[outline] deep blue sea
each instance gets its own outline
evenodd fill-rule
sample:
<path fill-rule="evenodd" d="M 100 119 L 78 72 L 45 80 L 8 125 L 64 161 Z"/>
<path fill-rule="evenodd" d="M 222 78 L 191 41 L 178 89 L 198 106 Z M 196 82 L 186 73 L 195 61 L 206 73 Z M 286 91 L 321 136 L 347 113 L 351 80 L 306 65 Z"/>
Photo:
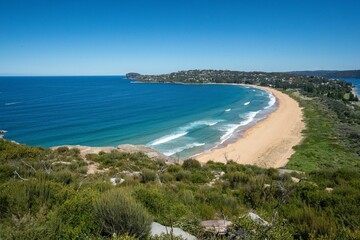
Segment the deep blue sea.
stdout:
<path fill-rule="evenodd" d="M 276 108 L 275 97 L 267 92 L 257 89 L 248 87 L 224 85 L 195 85 L 140 83 L 131 81 L 122 76 L 98 76 L 94 77 L 0 77 L 0 129 L 7 130 L 4 138 L 29 145 L 48 147 L 68 144 L 75 145 L 102 146 L 114 146 L 127 143 L 148 145 L 159 150 L 165 154 L 181 158 L 185 158 L 231 141 L 238 137 L 242 134 L 244 130 L 267 115 Z"/>

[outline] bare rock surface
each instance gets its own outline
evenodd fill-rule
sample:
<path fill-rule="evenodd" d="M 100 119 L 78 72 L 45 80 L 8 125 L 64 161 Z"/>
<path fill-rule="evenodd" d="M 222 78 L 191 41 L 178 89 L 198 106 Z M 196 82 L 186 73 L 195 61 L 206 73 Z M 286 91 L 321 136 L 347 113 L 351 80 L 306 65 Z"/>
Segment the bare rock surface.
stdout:
<path fill-rule="evenodd" d="M 270 225 L 269 222 L 268 222 L 263 219 L 258 215 L 254 213 L 250 212 L 247 215 L 250 219 L 259 224 L 263 226 L 268 226 Z"/>
<path fill-rule="evenodd" d="M 201 222 L 201 226 L 205 227 L 208 230 L 213 231 L 219 234 L 224 234 L 229 226 L 233 225 L 234 224 L 230 221 L 224 220 L 207 220 Z"/>
<path fill-rule="evenodd" d="M 159 236 L 163 234 L 170 234 L 172 230 L 172 235 L 176 237 L 180 237 L 187 240 L 196 240 L 197 238 L 187 232 L 186 232 L 179 228 L 174 227 L 171 229 L 172 228 L 167 226 L 161 225 L 162 224 L 156 222 L 152 222 L 151 227 L 150 233 L 151 237 Z"/>
<path fill-rule="evenodd" d="M 134 153 L 139 152 L 143 153 L 149 157 L 150 158 L 154 158 L 162 160 L 169 162 L 173 161 L 174 159 L 165 155 L 158 151 L 150 147 L 142 145 L 135 145 L 127 144 L 124 144 L 117 146 L 116 149 L 129 153 Z"/>
<path fill-rule="evenodd" d="M 300 174 L 305 174 L 304 172 L 296 170 L 286 169 L 278 169 L 280 175 L 295 173 Z"/>

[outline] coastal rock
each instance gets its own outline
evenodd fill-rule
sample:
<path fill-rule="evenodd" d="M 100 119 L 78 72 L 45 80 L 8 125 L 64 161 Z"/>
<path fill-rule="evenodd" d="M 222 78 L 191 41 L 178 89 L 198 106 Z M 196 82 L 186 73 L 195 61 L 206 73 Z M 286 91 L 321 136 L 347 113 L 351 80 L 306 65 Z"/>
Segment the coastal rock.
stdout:
<path fill-rule="evenodd" d="M 333 188 L 326 187 L 325 190 L 325 191 L 329 192 L 329 193 L 333 191 Z"/>
<path fill-rule="evenodd" d="M 291 180 L 295 183 L 299 183 L 300 181 L 300 179 L 295 177 L 291 177 Z"/>
<path fill-rule="evenodd" d="M 112 185 L 117 186 L 115 185 L 121 184 L 126 181 L 124 180 L 126 179 L 118 178 L 110 178 L 110 183 L 111 181 Z"/>
<path fill-rule="evenodd" d="M 128 153 L 134 153 L 141 152 L 148 156 L 150 158 L 154 158 L 158 159 L 163 160 L 168 163 L 172 163 L 175 162 L 175 159 L 167 156 L 156 150 L 152 148 L 142 145 L 123 144 L 116 147 L 93 147 L 89 146 L 73 145 L 65 145 L 53 147 L 50 149 L 55 150 L 61 147 L 67 147 L 70 149 L 76 148 L 80 150 L 80 154 L 82 158 L 85 158 L 87 154 L 98 154 L 101 152 L 109 153 L 114 150 L 117 150 L 122 151 Z"/>
<path fill-rule="evenodd" d="M 172 235 L 176 237 L 180 237 L 187 240 L 196 240 L 197 238 L 187 232 L 186 232 L 179 228 L 174 227 L 172 228 L 167 226 L 161 225 L 162 224 L 156 222 L 152 222 L 151 226 L 150 235 L 152 237 L 161 236 L 159 235 L 166 234 L 170 234 L 172 231 Z"/>
<path fill-rule="evenodd" d="M 206 230 L 213 231 L 220 235 L 225 234 L 228 227 L 233 225 L 234 224 L 230 221 L 224 220 L 207 220 L 201 222 L 201 226 L 203 226 Z"/>
<path fill-rule="evenodd" d="M 67 148 L 72 149 L 76 148 L 80 150 L 80 154 L 84 159 L 87 154 L 98 154 L 101 152 L 109 153 L 113 150 L 115 150 L 115 147 L 95 147 L 76 145 L 61 145 L 63 146 L 59 146 L 53 147 L 50 149 L 55 150 L 61 147 L 69 147 Z"/>
<path fill-rule="evenodd" d="M 280 175 L 295 173 L 300 174 L 305 174 L 304 172 L 296 170 L 286 169 L 278 169 Z"/>
<path fill-rule="evenodd" d="M 254 213 L 250 212 L 247 215 L 250 219 L 259 224 L 263 226 L 268 226 L 270 225 L 269 222 L 268 222 L 263 219 L 258 215 Z"/>
<path fill-rule="evenodd" d="M 116 149 L 129 153 L 134 153 L 139 152 L 143 153 L 149 157 L 150 158 L 154 158 L 166 161 L 167 162 L 174 162 L 174 159 L 165 155 L 158 151 L 150 147 L 149 147 L 142 145 L 135 145 L 127 144 L 123 144 L 118 146 L 117 145 Z"/>
<path fill-rule="evenodd" d="M 137 177 L 137 178 L 141 176 L 141 172 L 139 171 L 129 172 L 131 171 L 122 171 L 121 174 L 123 174 L 127 177 Z"/>

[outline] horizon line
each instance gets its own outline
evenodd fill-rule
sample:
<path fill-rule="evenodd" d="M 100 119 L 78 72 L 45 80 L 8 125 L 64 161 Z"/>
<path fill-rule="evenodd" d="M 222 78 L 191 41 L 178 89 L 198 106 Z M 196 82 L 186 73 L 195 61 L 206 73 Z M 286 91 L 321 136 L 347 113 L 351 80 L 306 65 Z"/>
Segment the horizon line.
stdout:
<path fill-rule="evenodd" d="M 7 74 L 1 75 L 0 73 L 0 77 L 93 77 L 97 76 L 101 77 L 108 76 L 124 76 L 128 73 L 137 73 L 139 72 L 134 71 L 130 71 L 126 73 L 112 74 L 76 74 L 72 75 L 68 74 L 60 75 L 51 74 L 47 75 L 33 74 L 28 75 L 22 74 L 16 75 L 18 74 Z M 218 69 L 207 69 L 203 68 L 205 69 L 194 69 L 180 70 L 166 73 L 150 74 L 142 74 L 140 73 L 138 74 L 145 75 L 159 75 L 177 72 L 183 71 L 202 70 L 202 71 L 206 70 L 225 71 L 230 71 L 251 72 L 255 72 L 274 73 L 284 73 L 303 72 L 307 72 L 328 71 L 360 71 L 360 69 L 335 70 L 325 69 L 327 70 L 301 70 L 279 71 L 266 71 L 256 70 L 244 71 L 240 70 Z"/>

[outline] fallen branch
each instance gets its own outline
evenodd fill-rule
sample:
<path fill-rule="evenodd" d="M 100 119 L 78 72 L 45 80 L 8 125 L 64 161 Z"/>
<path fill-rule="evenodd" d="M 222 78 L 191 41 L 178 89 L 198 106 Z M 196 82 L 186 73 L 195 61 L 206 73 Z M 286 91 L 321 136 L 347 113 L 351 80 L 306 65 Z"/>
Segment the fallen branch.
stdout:
<path fill-rule="evenodd" d="M 28 181 L 28 179 L 23 178 L 19 175 L 17 171 L 15 169 L 14 174 L 16 175 L 22 180 L 24 181 Z"/>

